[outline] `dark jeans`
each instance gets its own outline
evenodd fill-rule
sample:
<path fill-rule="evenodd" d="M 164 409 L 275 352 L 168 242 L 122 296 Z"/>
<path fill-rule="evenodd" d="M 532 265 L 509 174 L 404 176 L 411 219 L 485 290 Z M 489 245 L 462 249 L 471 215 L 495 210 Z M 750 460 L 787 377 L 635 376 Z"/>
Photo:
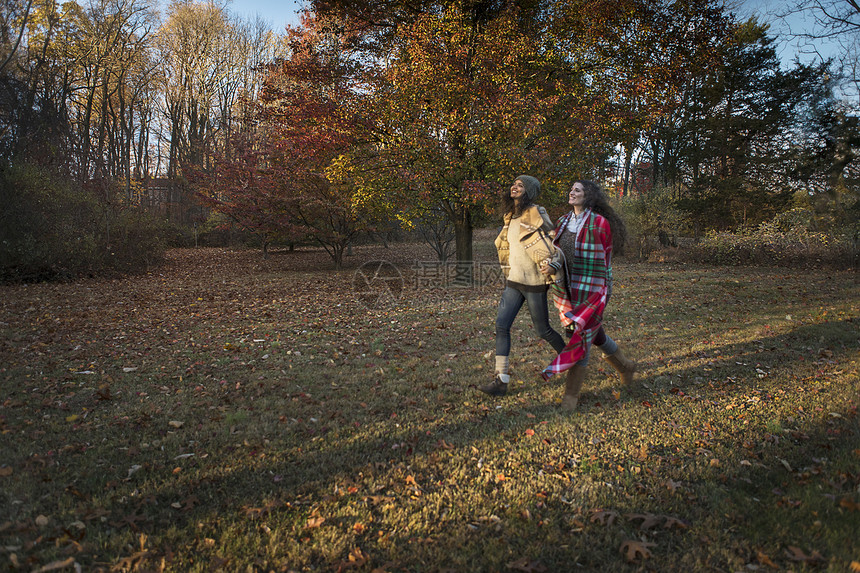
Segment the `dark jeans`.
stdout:
<path fill-rule="evenodd" d="M 604 355 L 610 355 L 615 353 L 618 349 L 617 343 L 605 333 L 603 326 L 601 326 L 593 340 L 593 345 L 601 349 Z M 588 365 L 590 350 L 590 346 L 585 355 L 577 364 L 584 367 Z"/>
<path fill-rule="evenodd" d="M 496 356 L 509 356 L 511 343 L 510 329 L 524 301 L 528 302 L 528 307 L 536 333 L 550 344 L 558 354 L 565 347 L 565 343 L 561 335 L 550 326 L 547 305 L 547 292 L 524 292 L 507 285 L 502 294 L 497 313 L 496 326 Z"/>

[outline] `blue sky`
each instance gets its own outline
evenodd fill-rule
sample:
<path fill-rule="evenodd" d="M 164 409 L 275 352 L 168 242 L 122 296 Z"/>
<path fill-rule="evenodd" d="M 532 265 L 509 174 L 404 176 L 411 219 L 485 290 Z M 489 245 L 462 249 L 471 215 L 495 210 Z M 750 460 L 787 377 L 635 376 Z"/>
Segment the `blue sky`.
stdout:
<path fill-rule="evenodd" d="M 279 31 L 284 28 L 287 24 L 298 25 L 299 21 L 298 11 L 304 6 L 304 2 L 293 0 L 233 0 L 228 6 L 230 12 L 248 18 L 253 18 L 258 15 L 264 20 L 270 23 L 273 30 Z"/>

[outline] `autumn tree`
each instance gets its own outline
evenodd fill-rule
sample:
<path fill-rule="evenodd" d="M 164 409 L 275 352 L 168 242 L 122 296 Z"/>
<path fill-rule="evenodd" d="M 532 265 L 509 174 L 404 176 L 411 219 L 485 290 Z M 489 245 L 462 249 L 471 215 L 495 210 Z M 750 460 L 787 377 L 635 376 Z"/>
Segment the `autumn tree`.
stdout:
<path fill-rule="evenodd" d="M 158 251 L 159 238 L 149 219 L 129 215 L 132 165 L 137 159 L 132 152 L 137 135 L 146 132 L 141 103 L 152 82 L 148 58 L 148 30 L 153 24 L 151 6 L 142 0 L 99 0 L 84 4 L 47 0 L 32 3 L 20 45 L 3 71 L 4 146 L 3 204 L 8 218 L 4 243 L 21 269 L 50 276 L 76 273 L 88 268 L 145 264 L 145 259 Z"/>
<path fill-rule="evenodd" d="M 689 111 L 691 102 L 686 98 L 692 86 L 701 81 L 709 67 L 721 61 L 716 48 L 730 32 L 730 16 L 725 13 L 721 2 L 713 0 L 683 0 L 675 2 L 648 2 L 634 10 L 602 37 L 596 38 L 585 61 L 595 60 L 599 79 L 596 88 L 607 95 L 607 123 L 612 129 L 608 139 L 617 145 L 620 155 L 620 183 L 616 190 L 621 197 L 631 194 L 632 168 L 637 157 L 647 155 L 651 165 L 651 177 L 656 183 L 671 167 L 663 160 L 672 156 L 655 135 L 671 118 Z"/>
<path fill-rule="evenodd" d="M 209 1 L 174 0 L 169 6 L 167 17 L 158 32 L 158 58 L 163 64 L 163 83 L 161 87 L 161 111 L 167 132 L 160 135 L 167 148 L 166 174 L 173 178 L 181 176 L 185 166 L 211 168 L 213 158 L 226 144 L 234 130 L 233 123 L 238 117 L 244 122 L 247 111 L 239 107 L 252 100 L 258 89 L 258 67 L 277 56 L 277 41 L 262 21 L 246 21 L 231 16 L 221 4 Z"/>
<path fill-rule="evenodd" d="M 226 72 L 228 16 L 222 7 L 213 2 L 199 3 L 176 1 L 169 6 L 167 19 L 159 31 L 160 58 L 164 65 L 164 81 L 162 89 L 163 115 L 169 131 L 165 136 L 168 147 L 166 172 L 169 177 L 174 178 L 181 174 L 183 164 L 203 166 L 205 158 L 215 149 L 215 122 L 217 89 Z"/>
<path fill-rule="evenodd" d="M 14 58 L 25 32 L 33 0 L 26 0 L 26 4 L 11 0 L 5 0 L 0 11 L 0 47 L 0 74 Z"/>
<path fill-rule="evenodd" d="M 472 256 L 472 229 L 481 217 L 496 206 L 498 194 L 518 172 L 533 172 L 543 180 L 548 191 L 559 185 L 565 187 L 574 175 L 595 170 L 611 149 L 608 104 L 612 96 L 599 89 L 599 79 L 606 77 L 607 61 L 588 51 L 641 8 L 637 2 L 526 2 L 515 5 L 492 2 L 390 2 L 382 4 L 365 2 L 313 2 L 313 9 L 338 19 L 340 33 L 354 36 L 353 48 L 364 52 L 371 71 L 366 74 L 374 109 L 380 113 L 373 134 L 374 145 L 354 148 L 344 159 L 343 173 L 359 173 L 372 189 L 397 189 L 409 198 L 408 205 L 419 212 L 441 207 L 453 225 L 456 239 L 455 253 L 464 279 Z"/>
<path fill-rule="evenodd" d="M 375 159 L 382 180 L 403 180 L 416 208 L 440 206 L 454 226 L 456 261 L 472 261 L 472 231 L 478 216 L 495 206 L 498 194 L 518 172 L 548 173 L 551 151 L 543 129 L 560 99 L 543 78 L 531 79 L 528 73 L 537 71 L 535 63 L 541 59 L 536 44 L 521 32 L 516 10 L 503 11 L 484 21 L 477 18 L 481 15 L 452 6 L 441 15 L 425 14 L 409 26 L 402 28 L 388 65 L 381 75 L 375 93 L 385 130 L 380 132 L 380 151 Z M 351 160 L 361 166 L 366 159 L 359 154 Z"/>
<path fill-rule="evenodd" d="M 151 5 L 141 0 L 99 0 L 83 7 L 70 2 L 64 8 L 64 18 L 76 40 L 61 44 L 60 48 L 72 67 L 77 89 L 71 94 L 72 118 L 78 135 L 81 154 L 78 175 L 82 182 L 109 179 L 122 183 L 127 195 L 131 195 L 132 173 L 147 169 L 136 141 L 150 129 L 151 111 L 151 97 L 156 79 L 156 64 L 151 58 L 151 33 L 156 21 Z"/>
<path fill-rule="evenodd" d="M 330 32 L 330 22 L 309 17 L 301 29 L 290 31 L 288 39 L 290 57 L 274 61 L 266 67 L 258 104 L 255 110 L 251 128 L 232 141 L 223 162 L 218 161 L 210 177 L 201 179 L 197 186 L 207 196 L 210 205 L 270 240 L 304 241 L 319 244 L 328 251 L 337 269 L 341 267 L 344 255 L 359 233 L 371 230 L 383 215 L 384 194 L 362 195 L 362 182 L 357 178 L 345 178 L 340 167 L 345 153 L 368 144 L 367 138 L 374 120 L 371 106 L 367 105 L 362 65 L 343 49 L 342 38 Z"/>
<path fill-rule="evenodd" d="M 216 156 L 213 169 L 207 170 L 200 169 L 189 171 L 188 176 L 194 187 L 198 198 L 208 207 L 223 214 L 241 228 L 256 235 L 262 243 L 264 254 L 268 255 L 268 246 L 275 241 L 295 242 L 307 238 L 304 230 L 296 221 L 292 210 L 295 202 L 295 189 L 291 188 L 289 156 L 278 156 L 276 148 L 269 139 L 256 138 L 253 130 L 245 130 L 233 135 L 220 156 Z"/>
<path fill-rule="evenodd" d="M 28 12 L 23 12 L 24 5 L 16 6 L 16 1 L 5 4 L 3 27 L 4 45 L 7 64 L 0 74 L 2 117 L 2 153 L 4 157 L 60 163 L 63 168 L 68 168 L 67 159 L 72 136 L 67 118 L 68 100 L 61 95 L 71 93 L 74 85 L 64 58 L 55 58 L 60 18 L 59 7 L 54 1 L 33 4 Z"/>

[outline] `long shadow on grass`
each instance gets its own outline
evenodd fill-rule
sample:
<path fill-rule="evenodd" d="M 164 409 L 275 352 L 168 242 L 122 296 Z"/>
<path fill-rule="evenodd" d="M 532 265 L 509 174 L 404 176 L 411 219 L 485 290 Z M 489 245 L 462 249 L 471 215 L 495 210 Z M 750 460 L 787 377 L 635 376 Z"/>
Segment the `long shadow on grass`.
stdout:
<path fill-rule="evenodd" d="M 263 463 L 254 462 L 254 467 L 222 467 L 215 460 L 198 468 L 205 476 L 193 490 L 198 503 L 182 512 L 172 512 L 172 527 L 181 528 L 222 515 L 234 517 L 236 523 L 254 516 L 288 512 L 292 517 L 280 519 L 301 530 L 314 505 L 330 501 L 371 505 L 390 498 L 419 511 L 423 502 L 414 500 L 409 490 L 414 487 L 422 488 L 424 495 L 456 485 L 443 484 L 447 476 L 443 463 L 430 470 L 416 462 L 452 450 L 461 463 L 469 458 L 466 449 L 488 442 L 491 449 L 503 444 L 515 448 L 507 438 L 520 435 L 536 421 L 509 414 L 522 407 L 514 399 L 481 402 L 479 394 L 466 398 L 487 407 L 474 407 L 468 414 L 460 410 L 458 419 L 446 420 L 441 409 L 410 419 L 409 411 L 400 417 L 401 429 L 391 420 L 370 421 L 375 436 L 359 441 L 350 441 L 350 435 L 343 427 L 298 451 L 291 442 L 287 459 Z M 818 421 L 798 422 L 790 434 L 776 436 L 772 430 L 752 428 L 748 438 L 754 446 L 749 456 L 752 465 L 728 468 L 693 463 L 684 479 L 694 488 L 713 483 L 729 483 L 734 496 L 762 498 L 777 483 L 795 480 L 804 491 L 832 481 L 832 475 L 819 469 L 823 464 L 804 460 L 848 457 L 857 438 L 856 412 L 846 407 L 838 410 L 831 421 L 846 421 L 839 424 Z M 695 377 L 715 379 L 740 367 L 734 362 L 750 362 L 749 381 L 735 375 L 736 385 L 759 383 L 753 365 L 769 363 L 785 368 L 795 363 L 809 370 L 805 347 L 826 330 L 832 339 L 849 338 L 854 329 L 849 321 L 833 321 L 822 324 L 806 325 L 788 333 L 764 338 L 756 342 L 723 345 L 710 373 L 700 365 L 683 370 L 673 385 L 686 389 Z M 463 540 L 450 530 L 450 523 L 438 525 L 436 545 L 441 554 L 458 555 Z M 838 511 L 837 504 L 851 491 L 853 476 L 827 491 L 819 511 Z M 704 497 L 683 516 L 691 521 L 715 514 L 724 500 Z M 191 493 L 171 484 L 154 494 L 163 508 Z M 529 410 L 538 422 L 558 416 L 556 405 L 529 406 Z M 618 496 L 615 510 L 637 512 L 642 502 L 633 497 Z M 727 450 L 737 446 L 737 436 L 729 433 L 712 438 L 713 447 Z M 724 388 L 696 385 L 696 392 L 715 399 Z M 479 469 L 467 468 L 461 477 L 487 482 Z M 643 406 L 641 423 L 655 422 L 655 413 Z M 393 535 L 392 543 L 407 543 L 410 533 L 406 530 Z M 723 529 L 736 528 L 737 516 L 713 518 L 725 521 Z M 807 487 L 801 483 L 808 474 L 824 476 Z M 156 531 L 165 524 L 153 522 L 141 525 L 142 530 Z M 361 473 L 375 486 L 370 490 L 356 477 Z M 487 544 L 487 538 L 475 536 L 473 544 Z M 586 406 L 580 416 L 590 416 L 595 412 Z M 748 520 L 755 517 L 754 509 L 741 517 Z M 803 344 L 804 354 L 792 349 L 798 344 Z M 647 383 L 651 378 L 646 370 L 642 379 Z M 424 468 L 410 469 L 410 462 Z M 684 408 L 684 402 L 679 400 L 677 408 Z M 559 380 L 550 383 L 560 388 Z M 354 483 L 357 491 L 348 489 Z"/>
<path fill-rule="evenodd" d="M 348 436 L 334 435 L 315 443 L 317 450 L 294 453 L 288 460 L 226 470 L 220 467 L 199 468 L 208 475 L 199 481 L 192 492 L 180 489 L 173 485 L 159 489 L 154 495 L 160 507 L 167 509 L 157 520 L 139 524 L 140 530 L 149 533 L 168 528 L 163 516 L 171 514 L 171 528 L 191 528 L 194 523 L 211 523 L 224 517 L 235 522 L 264 520 L 289 523 L 300 533 L 315 506 L 331 502 L 374 507 L 378 504 L 399 504 L 407 512 L 422 513 L 423 499 L 414 496 L 418 487 L 423 497 L 450 488 L 454 491 L 475 486 L 474 482 L 461 485 L 445 483 L 448 476 L 442 463 L 434 464 L 431 471 L 426 464 L 416 463 L 422 468 L 412 469 L 409 465 L 443 452 L 466 451 L 476 445 L 480 447 L 480 455 L 492 455 L 497 444 L 486 447 L 480 443 L 503 436 L 521 435 L 526 427 L 535 423 L 520 415 L 510 415 L 516 404 L 496 410 L 497 401 L 487 401 L 487 408 L 477 407 L 478 414 L 456 422 L 426 425 L 433 432 L 418 431 L 413 423 L 410 429 L 395 429 L 393 421 L 374 422 L 390 430 L 381 436 L 357 442 L 347 443 Z M 434 543 L 439 554 L 454 556 L 462 549 L 462 530 L 459 535 L 447 528 L 453 523 L 459 529 L 464 529 L 481 515 L 468 515 L 469 509 L 463 508 L 458 519 L 433 529 L 438 538 Z M 398 531 L 388 534 L 393 547 L 400 551 L 412 542 L 412 532 L 397 526 Z M 546 420 L 560 415 L 554 404 L 529 408 L 537 420 Z M 167 510 L 171 502 L 189 497 L 193 493 L 196 505 L 182 512 Z M 478 482 L 487 482 L 474 460 L 461 478 L 471 478 Z M 359 474 L 371 479 L 375 487 L 362 486 Z M 481 545 L 487 541 L 479 534 L 469 542 Z M 478 489 L 482 495 L 494 487 L 490 482 Z M 469 460 L 470 453 L 460 453 L 457 458 Z M 375 541 L 374 535 L 364 536 L 368 544 Z M 481 395 L 477 393 L 468 400 L 482 400 Z M 359 485 L 357 491 L 348 490 L 350 484 Z M 325 567 L 333 564 L 320 561 L 317 565 Z M 450 538 L 451 547 L 444 546 L 446 538 Z M 313 532 L 307 529 L 303 535 L 313 536 Z M 377 527 L 393 527 L 381 522 Z M 472 549 L 471 555 L 482 554 Z M 144 496 L 154 493 L 143 491 Z"/>
<path fill-rule="evenodd" d="M 290 461 L 265 464 L 252 469 L 240 468 L 226 475 L 206 478 L 195 491 L 200 504 L 183 515 L 176 527 L 210 519 L 218 515 L 234 516 L 237 523 L 260 512 L 260 519 L 294 524 L 299 532 L 315 506 L 331 501 L 356 504 L 397 503 L 417 514 L 423 509 L 422 501 L 409 497 L 409 462 L 438 453 L 440 448 L 465 449 L 493 437 L 518 435 L 535 421 L 509 416 L 516 403 L 499 410 L 493 408 L 478 418 L 434 425 L 432 436 L 405 429 L 359 443 L 343 444 L 343 439 L 326 441 L 325 449 L 297 454 Z M 786 436 L 780 450 L 750 453 L 753 465 L 730 468 L 701 465 L 691 467 L 683 480 L 699 498 L 689 503 L 680 517 L 695 525 L 709 519 L 709 529 L 730 531 L 737 530 L 735 542 L 751 549 L 771 542 L 773 519 L 792 520 L 789 508 L 778 509 L 784 498 L 797 497 L 793 484 L 806 491 L 825 486 L 817 501 L 810 502 L 810 511 L 819 511 L 824 517 L 839 511 L 838 505 L 857 485 L 857 476 L 834 482 L 840 472 L 821 470 L 825 463 L 817 460 L 824 454 L 832 459 L 846 459 L 858 437 L 855 411 L 840 409 L 839 423 L 799 424 L 795 434 Z M 450 564 L 458 564 L 458 555 L 478 553 L 474 547 L 491 547 L 492 534 L 468 537 L 471 548 L 463 547 L 463 537 L 450 529 L 469 526 L 462 518 L 458 521 L 437 524 L 433 529 L 437 554 L 451 556 Z M 336 491 L 333 487 L 361 473 L 379 478 L 380 490 Z M 643 499 L 628 495 L 618 495 L 612 508 L 620 514 L 642 512 Z M 402 560 L 403 548 L 412 541 L 409 530 L 391 534 L 392 543 Z M 551 418 L 557 410 L 553 404 L 529 408 L 538 420 Z M 679 532 L 675 543 L 707 553 L 707 549 L 696 548 L 698 537 Z M 676 561 L 663 562 L 655 549 L 654 566 L 661 570 L 684 570 Z M 774 447 L 773 435 L 763 429 L 756 432 L 759 448 Z M 165 503 L 189 493 L 169 489 L 158 492 L 159 500 Z M 761 527 L 762 533 L 751 541 L 746 539 L 751 530 L 738 524 L 749 522 Z M 541 539 L 511 539 L 527 550 L 541 545 Z M 729 491 L 724 497 L 711 497 L 707 484 L 717 484 Z M 417 469 L 414 479 L 431 494 L 433 484 Z M 545 552 L 543 566 L 562 566 L 565 562 Z M 726 498 L 733 509 L 749 503 L 748 511 L 726 513 Z M 785 533 L 778 540 L 783 545 L 800 542 Z M 209 497 L 230 500 L 220 507 L 212 507 Z M 847 537 L 849 528 L 840 526 L 833 539 Z M 773 487 L 786 481 L 793 482 L 783 486 L 785 493 L 770 493 Z M 825 555 L 834 555 L 835 547 L 818 545 Z M 660 502 L 651 500 L 647 511 L 658 512 Z M 552 509 L 562 515 L 568 510 L 556 502 Z M 361 545 L 372 545 L 373 538 L 364 536 Z M 278 512 L 291 512 L 291 519 L 277 517 Z M 732 447 L 733 436 L 726 436 L 725 448 Z M 291 463 L 301 466 L 301 472 L 290 472 Z M 385 559 L 385 554 L 377 549 L 375 559 Z M 300 481 L 300 475 L 313 476 L 309 482 Z M 785 515 L 765 517 L 774 511 L 782 511 Z M 407 445 L 392 451 L 395 442 Z M 782 459 L 791 465 L 791 470 L 777 460 Z M 756 505 L 748 500 L 754 498 L 763 500 Z M 399 484 L 389 483 L 389 478 L 398 478 Z M 844 539 L 844 546 L 850 547 L 850 539 Z M 439 475 L 431 477 L 444 478 L 444 468 Z M 223 492 L 237 492 L 232 498 Z M 480 480 L 480 471 L 471 475 Z M 273 475 L 281 476 L 274 484 Z M 642 422 L 647 423 L 647 409 Z M 379 526 L 392 527 L 383 521 Z M 290 508 L 283 502 L 294 502 Z"/>
<path fill-rule="evenodd" d="M 694 376 L 713 378 L 725 370 L 737 372 L 739 368 L 748 367 L 749 377 L 756 379 L 761 372 L 755 370 L 755 366 L 765 366 L 776 369 L 783 369 L 795 362 L 800 367 L 808 369 L 810 364 L 822 357 L 818 353 L 819 349 L 835 343 L 842 344 L 850 349 L 851 344 L 857 344 L 858 325 L 853 320 L 843 320 L 804 325 L 786 333 L 764 337 L 755 340 L 716 346 L 707 351 L 696 354 L 686 353 L 670 356 L 665 356 L 661 359 L 665 364 L 681 362 L 688 359 L 708 360 L 710 371 L 706 371 L 704 366 L 691 367 L 680 372 L 675 372 L 675 377 L 681 376 L 677 385 L 682 386 Z M 836 359 L 841 350 L 830 350 Z M 650 377 L 647 370 L 642 373 L 646 378 Z M 821 337 L 825 337 L 825 342 L 821 342 Z"/>

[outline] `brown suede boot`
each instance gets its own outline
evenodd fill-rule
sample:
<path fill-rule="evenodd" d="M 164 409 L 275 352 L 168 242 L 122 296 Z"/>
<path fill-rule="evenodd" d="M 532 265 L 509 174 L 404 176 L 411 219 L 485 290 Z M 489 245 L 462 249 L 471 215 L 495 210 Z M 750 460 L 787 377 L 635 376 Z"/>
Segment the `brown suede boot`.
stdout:
<path fill-rule="evenodd" d="M 637 369 L 637 364 L 633 361 L 625 357 L 621 350 L 619 348 L 616 352 L 610 355 L 605 355 L 604 359 L 610 363 L 619 374 L 624 384 L 627 385 L 632 384 L 634 375 Z"/>
<path fill-rule="evenodd" d="M 565 391 L 561 405 L 562 409 L 567 412 L 573 412 L 577 406 L 581 390 L 585 378 L 586 370 L 586 366 L 576 365 L 567 371 L 565 387 Z"/>

